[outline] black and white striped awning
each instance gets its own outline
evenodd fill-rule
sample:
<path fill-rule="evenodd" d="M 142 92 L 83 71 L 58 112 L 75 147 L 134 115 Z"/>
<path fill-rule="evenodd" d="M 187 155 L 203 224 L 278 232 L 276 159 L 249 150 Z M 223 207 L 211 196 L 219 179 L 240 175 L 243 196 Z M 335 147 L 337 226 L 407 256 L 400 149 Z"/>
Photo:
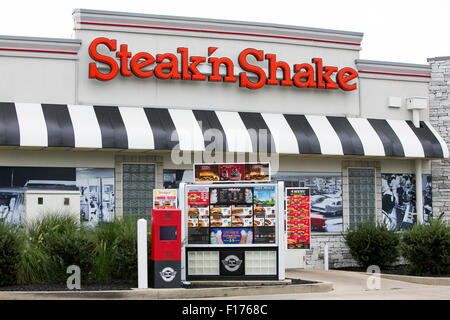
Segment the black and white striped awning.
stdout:
<path fill-rule="evenodd" d="M 428 158 L 447 158 L 449 153 L 445 142 L 427 121 L 421 122 L 420 128 L 416 128 L 410 121 L 310 115 L 194 110 L 154 108 L 20 103 L 5 103 L 0 103 L 0 146 L 35 147 L 59 147 L 101 149 L 107 148 L 137 150 L 170 150 L 174 148 L 182 150 L 199 151 L 210 150 L 212 140 L 217 148 L 229 152 L 258 152 L 269 151 L 284 154 L 351 155 L 358 156 Z"/>

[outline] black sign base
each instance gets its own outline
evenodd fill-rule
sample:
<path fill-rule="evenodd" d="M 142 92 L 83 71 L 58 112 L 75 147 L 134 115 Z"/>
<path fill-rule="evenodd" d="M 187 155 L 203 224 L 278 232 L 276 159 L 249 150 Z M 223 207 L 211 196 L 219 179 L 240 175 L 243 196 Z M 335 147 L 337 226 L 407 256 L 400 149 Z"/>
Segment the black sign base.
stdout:
<path fill-rule="evenodd" d="M 181 261 L 175 261 L 171 260 L 163 261 L 155 261 L 151 260 L 150 263 L 150 278 L 149 276 L 150 287 L 155 288 L 181 288 Z"/>

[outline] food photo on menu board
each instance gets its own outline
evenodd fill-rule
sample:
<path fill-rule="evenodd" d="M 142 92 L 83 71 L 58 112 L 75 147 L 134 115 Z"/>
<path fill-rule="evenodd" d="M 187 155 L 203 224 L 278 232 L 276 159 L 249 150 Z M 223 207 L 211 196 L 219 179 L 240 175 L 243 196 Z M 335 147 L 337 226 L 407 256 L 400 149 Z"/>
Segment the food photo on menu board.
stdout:
<path fill-rule="evenodd" d="M 215 182 L 219 181 L 219 165 L 217 164 L 213 164 L 205 165 L 201 164 L 201 165 L 196 164 L 194 165 L 195 177 L 195 182 Z"/>
<path fill-rule="evenodd" d="M 240 181 L 244 180 L 245 169 L 244 168 L 244 164 L 219 164 L 220 181 Z"/>
<path fill-rule="evenodd" d="M 252 188 L 248 187 L 220 187 L 216 188 L 210 188 L 210 204 L 252 204 L 253 201 L 252 196 Z"/>
<path fill-rule="evenodd" d="M 269 163 L 259 163 L 257 164 L 246 164 L 245 167 L 245 176 L 244 180 L 251 181 L 270 181 L 270 172 Z"/>
<path fill-rule="evenodd" d="M 310 246 L 310 198 L 309 189 L 305 188 L 287 188 L 286 193 L 287 228 L 287 243 L 289 249 L 308 249 Z"/>

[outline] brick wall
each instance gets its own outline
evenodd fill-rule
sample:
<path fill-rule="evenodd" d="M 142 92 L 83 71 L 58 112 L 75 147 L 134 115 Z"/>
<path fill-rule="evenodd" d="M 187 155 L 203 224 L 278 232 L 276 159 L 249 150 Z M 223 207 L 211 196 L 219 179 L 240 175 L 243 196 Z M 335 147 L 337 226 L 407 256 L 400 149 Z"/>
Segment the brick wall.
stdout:
<path fill-rule="evenodd" d="M 440 57 L 427 59 L 431 66 L 431 79 L 429 87 L 429 112 L 430 122 L 449 146 L 450 144 L 450 56 L 446 57 Z M 450 159 L 432 160 L 432 183 L 433 211 L 435 217 L 444 211 L 448 222 L 450 219 Z"/>

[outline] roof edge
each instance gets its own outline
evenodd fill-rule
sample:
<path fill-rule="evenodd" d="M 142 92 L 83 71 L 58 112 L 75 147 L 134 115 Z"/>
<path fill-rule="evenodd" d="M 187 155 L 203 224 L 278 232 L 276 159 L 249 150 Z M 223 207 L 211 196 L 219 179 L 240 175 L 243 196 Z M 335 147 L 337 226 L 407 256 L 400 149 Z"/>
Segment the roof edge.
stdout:
<path fill-rule="evenodd" d="M 364 33 L 360 32 L 336 30 L 332 29 L 328 29 L 287 25 L 271 23 L 267 23 L 244 21 L 217 19 L 206 18 L 190 17 L 181 16 L 161 15 L 148 14 L 124 12 L 87 9 L 78 8 L 73 10 L 72 14 L 79 13 L 95 14 L 117 16 L 124 16 L 142 18 L 181 20 L 195 22 L 217 23 L 235 25 L 262 27 L 269 27 L 296 30 L 339 34 L 359 37 L 363 37 Z"/>

